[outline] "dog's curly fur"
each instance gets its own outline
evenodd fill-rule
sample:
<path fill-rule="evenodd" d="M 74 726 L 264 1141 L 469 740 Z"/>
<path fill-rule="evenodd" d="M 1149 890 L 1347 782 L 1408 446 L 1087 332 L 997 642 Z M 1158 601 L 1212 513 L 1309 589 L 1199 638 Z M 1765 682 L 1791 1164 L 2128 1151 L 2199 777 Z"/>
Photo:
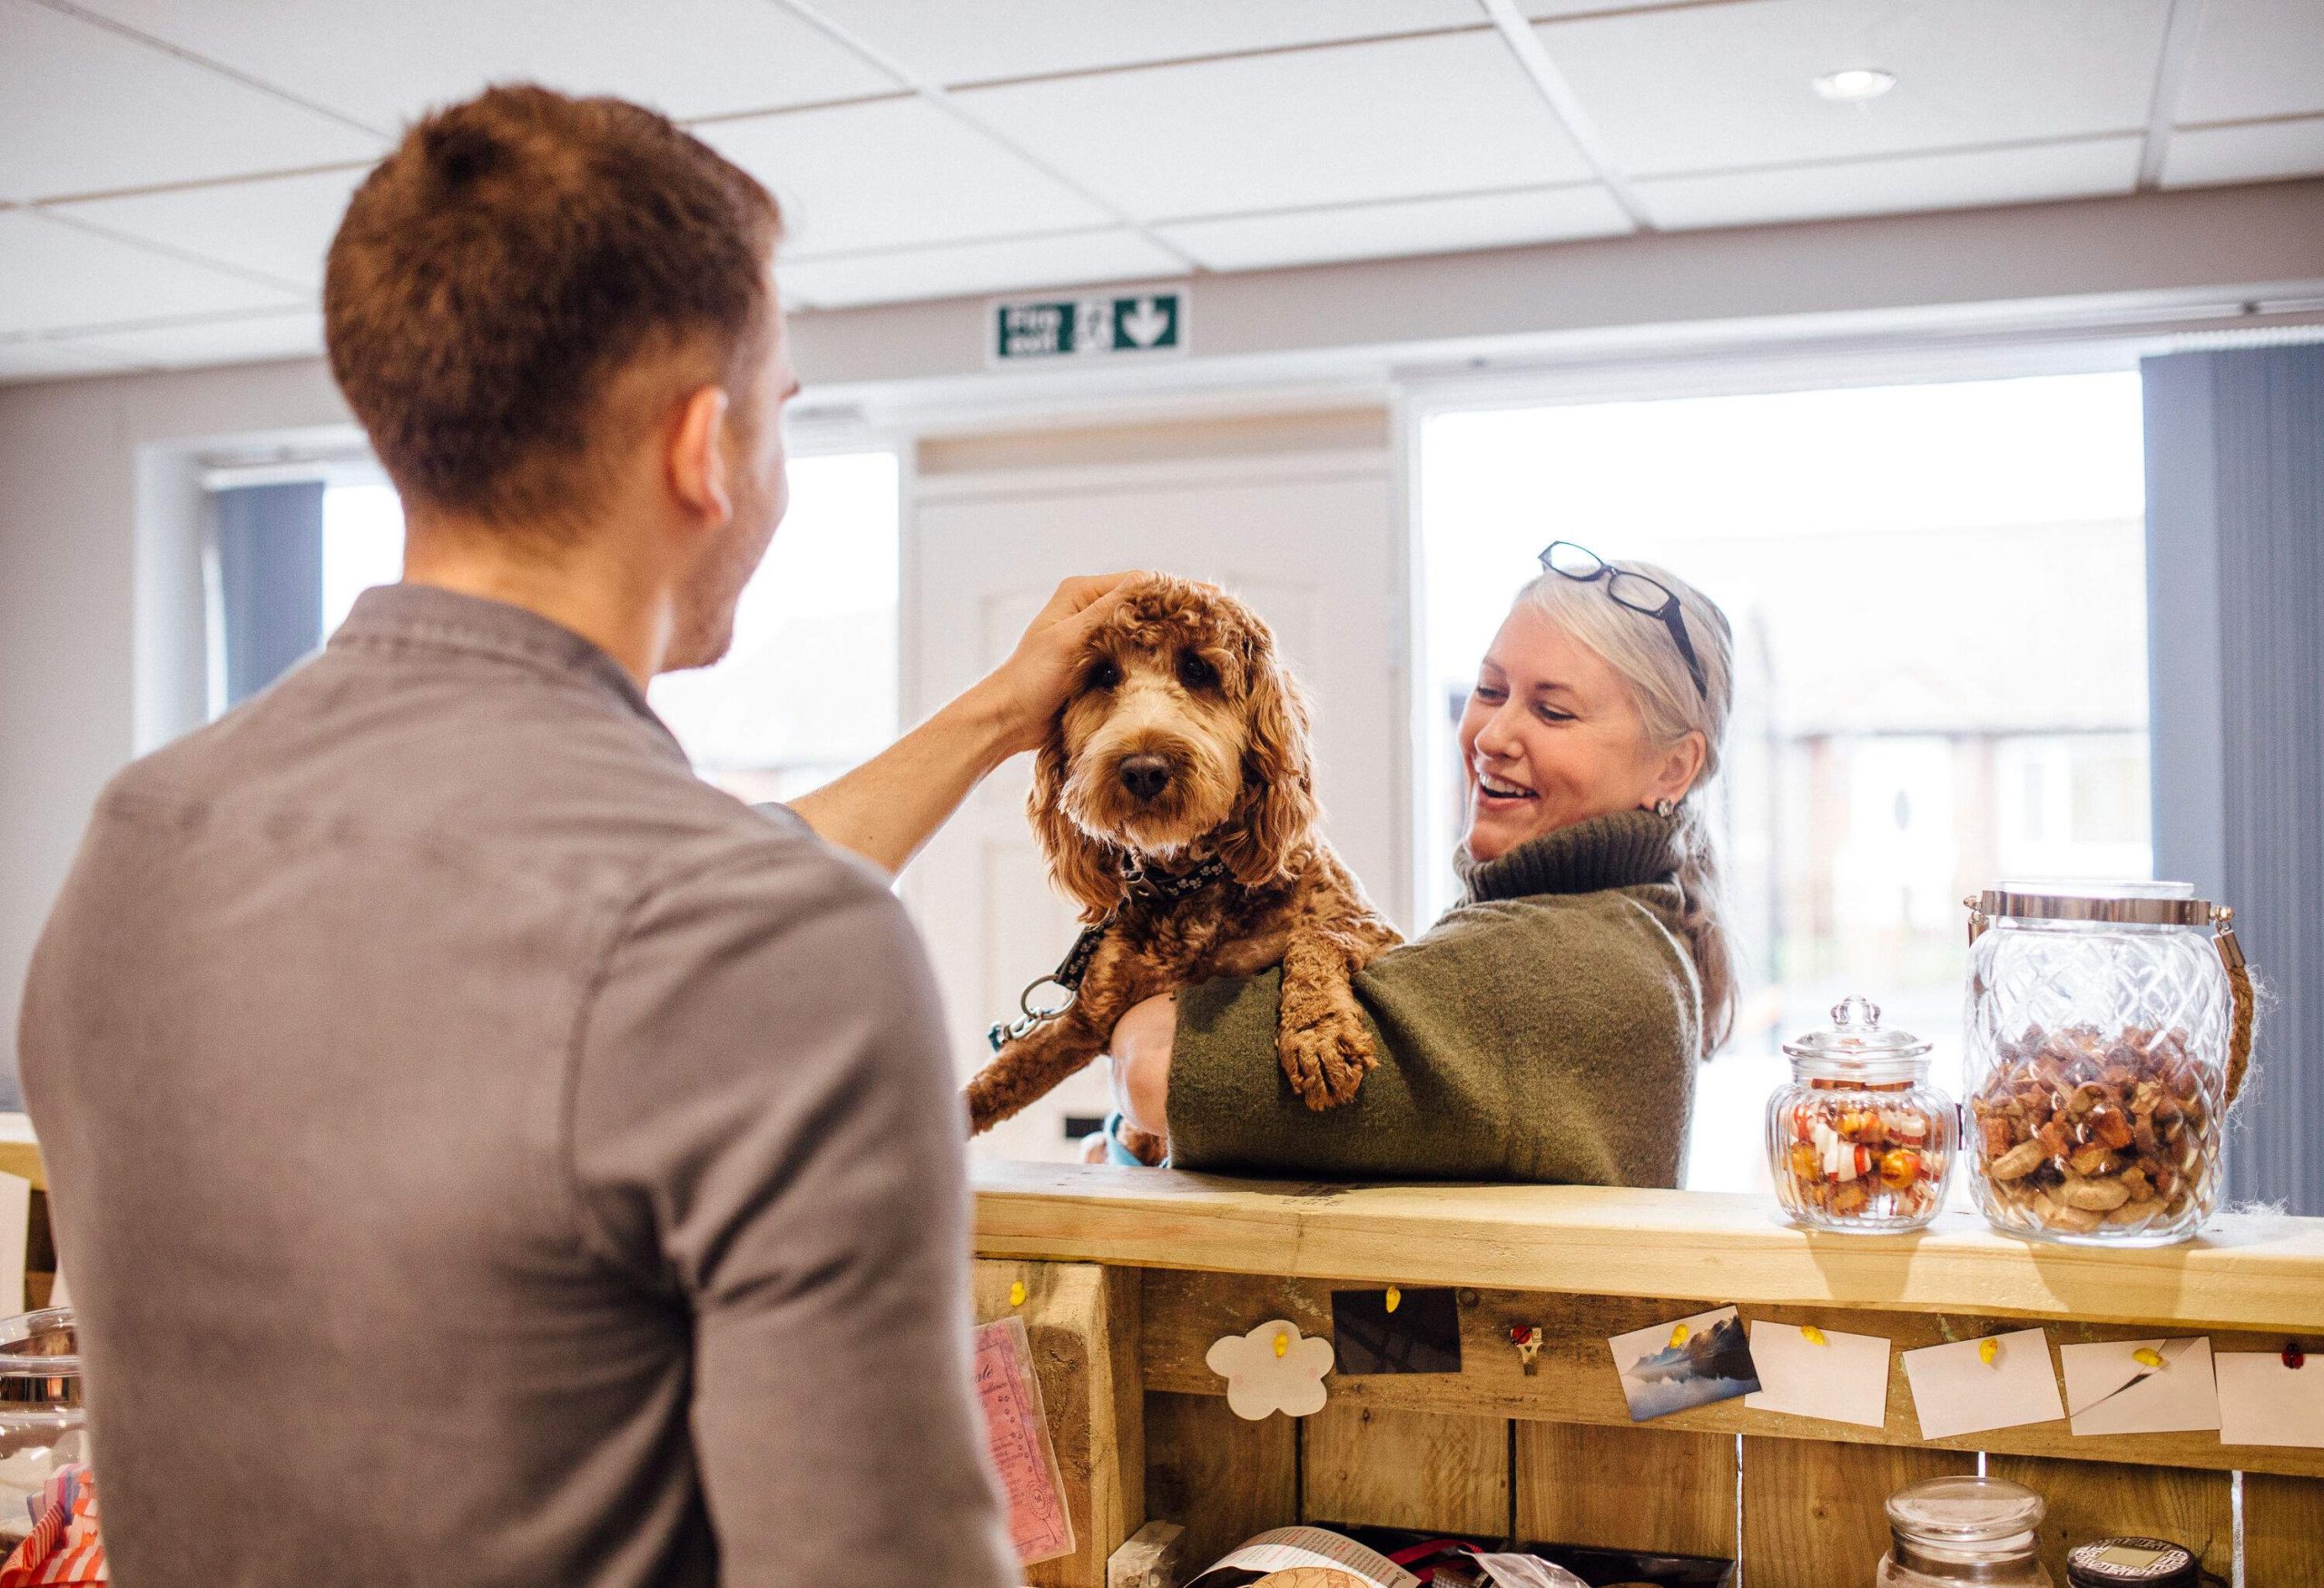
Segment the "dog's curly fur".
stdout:
<path fill-rule="evenodd" d="M 1088 642 L 1074 690 L 1037 757 L 1029 811 L 1054 883 L 1081 905 L 1084 922 L 1108 922 L 1069 1011 L 1010 1041 L 967 1086 L 972 1127 L 979 1132 L 1020 1110 L 1105 1050 L 1117 1020 L 1138 1001 L 1206 979 L 1284 967 L 1277 1053 L 1294 1090 L 1314 1110 L 1349 1101 L 1376 1059 L 1349 983 L 1354 973 L 1398 939 L 1317 831 L 1306 711 L 1296 684 L 1278 662 L 1269 629 L 1244 606 L 1212 586 L 1157 575 L 1140 582 Z M 1125 863 L 1180 875 L 1215 856 L 1227 875 L 1176 902 L 1133 890 L 1124 880 Z M 1161 1144 L 1130 1140 L 1152 1162 Z"/>

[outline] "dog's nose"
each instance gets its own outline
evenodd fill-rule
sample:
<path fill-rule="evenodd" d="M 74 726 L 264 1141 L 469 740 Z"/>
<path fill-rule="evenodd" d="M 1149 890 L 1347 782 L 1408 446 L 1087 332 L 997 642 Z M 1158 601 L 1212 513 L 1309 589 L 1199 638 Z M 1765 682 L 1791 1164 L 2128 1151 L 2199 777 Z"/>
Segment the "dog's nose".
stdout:
<path fill-rule="evenodd" d="M 1119 765 L 1118 774 L 1122 784 L 1134 797 L 1141 801 L 1150 801 L 1161 794 L 1171 781 L 1172 770 L 1169 761 L 1160 755 L 1142 754 L 1127 757 Z"/>

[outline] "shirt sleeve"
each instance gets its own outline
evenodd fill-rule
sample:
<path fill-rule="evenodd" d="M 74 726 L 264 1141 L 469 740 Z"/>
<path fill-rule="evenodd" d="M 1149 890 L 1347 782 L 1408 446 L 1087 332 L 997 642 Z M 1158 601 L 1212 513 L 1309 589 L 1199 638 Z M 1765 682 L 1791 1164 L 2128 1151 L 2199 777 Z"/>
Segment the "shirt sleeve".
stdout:
<path fill-rule="evenodd" d="M 691 1434 L 725 1583 L 748 1587 L 828 1581 L 901 1588 L 940 1583 L 979 1588 L 1018 1582 L 971 1391 L 965 1134 L 931 976 L 917 938 L 893 897 L 863 872 L 805 839 L 783 838 L 659 889 L 637 908 L 608 959 L 573 1080 L 572 1152 L 586 1230 L 645 1286 L 685 1305 L 693 1318 Z"/>

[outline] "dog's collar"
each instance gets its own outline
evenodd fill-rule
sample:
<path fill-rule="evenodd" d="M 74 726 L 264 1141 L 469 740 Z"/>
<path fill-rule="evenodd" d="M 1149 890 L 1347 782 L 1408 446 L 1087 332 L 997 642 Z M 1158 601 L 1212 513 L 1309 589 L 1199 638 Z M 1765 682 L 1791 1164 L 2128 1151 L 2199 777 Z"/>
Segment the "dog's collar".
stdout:
<path fill-rule="evenodd" d="M 1228 869 L 1224 861 L 1216 856 L 1206 858 L 1183 873 L 1156 872 L 1127 852 L 1119 861 L 1119 873 L 1129 895 L 1174 902 L 1189 897 L 1228 875 Z"/>
<path fill-rule="evenodd" d="M 1009 1040 L 1020 1038 L 1070 1011 L 1078 1001 L 1079 989 L 1102 938 L 1118 918 L 1122 906 L 1118 905 L 1100 920 L 1084 928 L 1055 972 L 1029 985 L 1020 996 L 1020 1018 L 995 1023 L 989 1031 L 989 1041 L 997 1053 Z M 1152 899 L 1172 903 L 1195 894 L 1229 875 L 1226 863 L 1213 855 L 1183 873 L 1154 872 L 1125 852 L 1118 865 L 1126 891 L 1126 901 Z M 1049 986 L 1065 993 L 1063 1001 L 1051 1008 L 1035 1007 L 1034 996 Z"/>

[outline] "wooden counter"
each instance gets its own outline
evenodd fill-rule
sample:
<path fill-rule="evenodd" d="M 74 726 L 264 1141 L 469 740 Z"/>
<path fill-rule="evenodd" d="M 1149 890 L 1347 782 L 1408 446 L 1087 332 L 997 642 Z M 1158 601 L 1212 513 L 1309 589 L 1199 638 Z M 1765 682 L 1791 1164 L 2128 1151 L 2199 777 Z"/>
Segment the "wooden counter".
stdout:
<path fill-rule="evenodd" d="M 1869 1580 L 1887 1537 L 1882 1503 L 1906 1481 L 1978 1466 L 2033 1485 L 2049 1499 L 2046 1548 L 2060 1583 L 2066 1547 L 2110 1533 L 2162 1533 L 2191 1544 L 2229 1581 L 2240 1554 L 2249 1588 L 2324 1583 L 2324 1450 L 2222 1446 L 2214 1433 L 2075 1438 L 2063 1421 L 1935 1442 L 1922 1440 L 1900 1361 L 1903 1350 L 2042 1323 L 2053 1345 L 2201 1331 L 2221 1350 L 2277 1351 L 2296 1341 L 2324 1361 L 2324 1220 L 2233 1216 L 2186 1246 L 2122 1251 L 2034 1245 L 2001 1237 L 1965 1214 L 1912 1238 L 1814 1236 L 1781 1224 L 1771 1198 L 1587 1188 L 1355 1187 L 1247 1181 L 1113 1168 L 980 1162 L 975 1169 L 979 1317 L 1026 1317 L 1084 1543 L 1079 1556 L 1031 1569 L 1035 1583 L 1103 1584 L 1106 1553 L 1149 1516 L 1185 1524 L 1194 1565 L 1261 1528 L 1305 1518 L 1739 1558 L 1751 1588 L 1843 1588 Z M 1886 1425 L 1876 1428 L 1776 1415 L 1728 1401 L 1636 1425 L 1623 1403 L 1606 1338 L 1725 1302 L 1754 1318 L 1886 1336 L 1893 1342 Z M 1463 1344 L 1459 1374 L 1330 1376 L 1324 1411 L 1299 1422 L 1235 1418 L 1203 1356 L 1211 1341 L 1279 1317 L 1328 1337 L 1333 1289 L 1453 1287 Z M 1530 1374 L 1507 1340 L 1513 1323 L 1542 1328 L 1546 1344 Z"/>

